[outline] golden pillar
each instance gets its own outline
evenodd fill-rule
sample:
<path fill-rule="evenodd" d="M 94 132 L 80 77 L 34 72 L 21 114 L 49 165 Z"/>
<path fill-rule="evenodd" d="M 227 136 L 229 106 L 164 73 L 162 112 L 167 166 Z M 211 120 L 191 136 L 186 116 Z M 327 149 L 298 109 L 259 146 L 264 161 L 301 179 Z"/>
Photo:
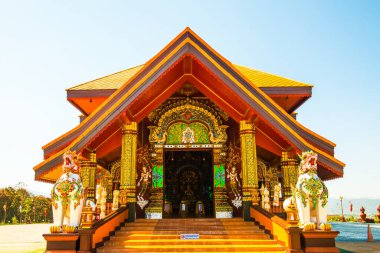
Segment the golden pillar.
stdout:
<path fill-rule="evenodd" d="M 256 152 L 255 129 L 255 125 L 246 121 L 240 121 L 240 133 L 241 155 L 241 160 L 243 176 L 243 211 L 244 219 L 246 220 L 250 219 L 250 204 L 257 205 L 259 201 L 257 170 L 257 156 Z"/>
<path fill-rule="evenodd" d="M 81 162 L 81 166 L 80 170 L 81 174 L 81 178 L 83 185 L 84 189 L 88 190 L 87 191 L 87 199 L 92 201 L 95 202 L 96 192 L 96 173 L 97 165 L 96 154 L 95 152 L 91 152 L 88 160 L 82 160 Z"/>
<path fill-rule="evenodd" d="M 136 162 L 137 140 L 137 122 L 131 122 L 133 123 L 123 125 L 122 132 L 122 149 L 121 153 L 120 186 L 120 206 L 126 206 L 128 202 L 129 214 L 129 218 L 132 222 L 135 218 L 135 213 L 136 193 L 135 195 L 136 187 Z"/>
<path fill-rule="evenodd" d="M 154 152 L 152 154 L 152 160 L 153 164 L 152 173 L 152 187 L 150 193 L 151 194 L 149 198 L 150 202 L 145 209 L 145 217 L 148 219 L 162 219 L 163 215 L 164 190 L 163 188 L 164 172 L 164 162 L 163 157 L 164 153 L 163 144 L 152 144 L 154 148 Z"/>
<path fill-rule="evenodd" d="M 284 198 L 288 198 L 292 196 L 292 187 L 295 187 L 297 180 L 298 177 L 297 160 L 293 158 L 289 157 L 289 153 L 287 152 L 282 152 L 281 163 L 281 167 L 283 175 L 283 182 Z"/>

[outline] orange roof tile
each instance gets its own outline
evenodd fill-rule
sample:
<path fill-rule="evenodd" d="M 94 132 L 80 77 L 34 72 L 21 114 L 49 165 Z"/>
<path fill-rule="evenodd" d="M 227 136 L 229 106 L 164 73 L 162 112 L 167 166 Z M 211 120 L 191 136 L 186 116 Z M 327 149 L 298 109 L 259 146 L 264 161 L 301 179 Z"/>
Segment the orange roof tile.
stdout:
<path fill-rule="evenodd" d="M 105 90 L 109 89 L 114 90 L 118 89 L 124 84 L 135 74 L 142 68 L 144 67 L 144 63 L 143 65 L 141 65 L 130 68 L 111 74 L 91 81 L 81 84 L 75 86 L 68 89 L 66 90 Z"/>
<path fill-rule="evenodd" d="M 234 67 L 253 83 L 257 86 L 260 87 L 313 87 L 311 86 L 313 85 L 300 82 L 279 76 L 261 71 L 251 68 L 235 64 L 233 64 Z"/>
<path fill-rule="evenodd" d="M 72 90 L 108 90 L 106 89 L 117 90 L 124 84 L 136 73 L 144 66 L 144 64 L 138 66 L 126 69 L 103 77 L 81 84 L 74 86 L 66 90 L 74 91 Z M 253 83 L 259 87 L 311 87 L 312 85 L 296 81 L 286 78 L 264 72 L 251 68 L 234 64 L 233 64 L 236 69 L 240 72 Z"/>

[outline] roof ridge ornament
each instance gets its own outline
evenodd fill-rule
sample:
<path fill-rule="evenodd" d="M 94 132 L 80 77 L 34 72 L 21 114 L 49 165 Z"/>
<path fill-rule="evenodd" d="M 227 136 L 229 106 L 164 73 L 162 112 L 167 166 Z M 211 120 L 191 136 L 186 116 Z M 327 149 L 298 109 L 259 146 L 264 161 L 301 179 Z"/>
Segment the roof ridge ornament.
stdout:
<path fill-rule="evenodd" d="M 165 102 L 153 111 L 148 115 L 148 119 L 154 124 L 158 124 L 159 119 L 169 110 L 180 106 L 189 105 L 197 106 L 198 107 L 203 108 L 213 114 L 217 119 L 219 124 L 222 124 L 222 120 L 227 121 L 228 121 L 229 117 L 229 115 L 224 111 L 212 102 L 207 100 L 208 101 L 203 101 L 186 97 L 186 98 L 179 100 L 174 101 L 170 100 L 165 101 Z"/>

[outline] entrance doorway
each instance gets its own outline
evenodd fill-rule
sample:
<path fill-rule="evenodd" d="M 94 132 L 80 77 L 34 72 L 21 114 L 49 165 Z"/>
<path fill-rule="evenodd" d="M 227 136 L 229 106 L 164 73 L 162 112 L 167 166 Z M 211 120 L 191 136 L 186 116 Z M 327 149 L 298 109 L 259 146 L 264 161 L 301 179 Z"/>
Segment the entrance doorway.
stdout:
<path fill-rule="evenodd" d="M 164 166 L 164 200 L 165 198 L 164 213 L 164 217 L 195 217 L 199 216 L 206 217 L 214 217 L 213 194 L 213 180 L 212 157 L 212 151 L 166 151 L 164 158 L 165 163 Z M 203 214 L 199 212 L 203 206 Z"/>

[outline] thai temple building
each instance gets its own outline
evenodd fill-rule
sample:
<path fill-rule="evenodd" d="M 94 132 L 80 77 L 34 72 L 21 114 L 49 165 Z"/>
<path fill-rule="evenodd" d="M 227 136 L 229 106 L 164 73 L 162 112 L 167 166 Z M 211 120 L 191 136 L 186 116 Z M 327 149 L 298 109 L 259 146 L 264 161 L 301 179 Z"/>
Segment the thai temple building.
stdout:
<path fill-rule="evenodd" d="M 67 89 L 67 100 L 81 112 L 80 123 L 73 129 L 43 146 L 43 161 L 34 167 L 35 180 L 52 183 L 52 198 L 55 223 L 61 226 L 68 219 L 68 225 L 79 226 L 71 231 L 57 231 L 44 235 L 47 242 L 47 250 L 76 250 L 86 252 L 167 252 L 173 251 L 242 252 L 323 252 L 337 252 L 334 239 L 338 232 L 330 230 L 319 217 L 327 202 L 327 190 L 322 181 L 343 177 L 344 164 L 334 157 L 335 144 L 299 123 L 296 118 L 296 110 L 312 96 L 312 85 L 232 63 L 222 56 L 190 29 L 186 28 L 156 55 L 147 62 Z M 299 186 L 300 168 L 306 156 L 299 157 L 306 151 L 312 154 L 306 163 L 319 180 Z M 308 206 L 306 217 L 302 212 L 299 203 Z M 299 191 L 303 187 L 310 192 L 306 195 Z M 300 222 L 307 217 L 310 222 Z M 284 204 L 288 198 L 290 205 Z"/>

